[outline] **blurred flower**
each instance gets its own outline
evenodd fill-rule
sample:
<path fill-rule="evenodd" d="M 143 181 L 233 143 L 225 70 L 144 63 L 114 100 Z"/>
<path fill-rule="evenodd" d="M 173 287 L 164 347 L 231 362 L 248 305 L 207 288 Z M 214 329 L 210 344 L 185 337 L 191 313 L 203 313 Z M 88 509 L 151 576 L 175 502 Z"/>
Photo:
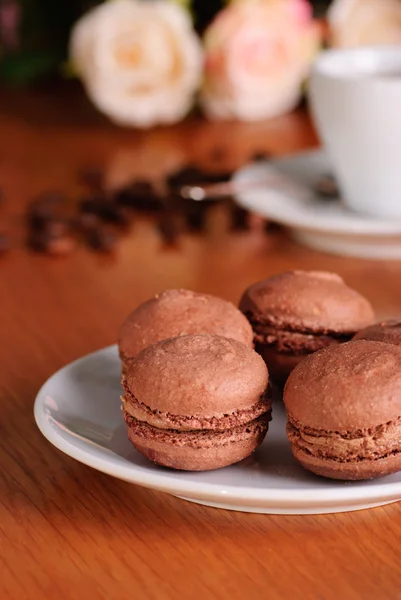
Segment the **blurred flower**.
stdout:
<path fill-rule="evenodd" d="M 200 83 L 202 67 L 202 52 L 200 43 L 193 29 L 188 12 L 180 4 L 161 0 L 115 0 L 100 5 L 83 16 L 73 28 L 70 43 L 70 57 L 74 67 L 82 81 L 90 98 L 97 107 L 117 123 L 142 127 L 149 127 L 158 123 L 172 123 L 182 119 L 191 107 L 194 94 Z"/>
<path fill-rule="evenodd" d="M 14 51 L 18 49 L 20 44 L 19 31 L 21 16 L 21 8 L 16 0 L 5 0 L 0 3 L 0 44 L 2 48 L 7 51 Z"/>
<path fill-rule="evenodd" d="M 332 45 L 338 47 L 356 47 L 364 45 L 397 44 L 401 44 L 401 0 L 334 0 L 327 15 L 331 34 L 330 39 Z"/>
<path fill-rule="evenodd" d="M 300 99 L 302 83 L 319 45 L 320 31 L 317 25 L 312 19 L 312 11 L 308 0 L 237 0 L 221 11 L 206 31 L 205 38 L 206 63 L 205 68 L 205 80 L 202 96 L 202 103 L 207 114 L 215 118 L 236 118 L 244 120 L 255 120 L 273 117 L 291 110 Z"/>

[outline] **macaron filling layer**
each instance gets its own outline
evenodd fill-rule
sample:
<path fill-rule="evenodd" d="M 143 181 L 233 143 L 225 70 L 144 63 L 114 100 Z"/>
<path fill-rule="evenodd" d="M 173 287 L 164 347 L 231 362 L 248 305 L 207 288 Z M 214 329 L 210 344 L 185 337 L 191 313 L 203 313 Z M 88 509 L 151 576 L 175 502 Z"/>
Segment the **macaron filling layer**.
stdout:
<path fill-rule="evenodd" d="M 225 430 L 251 422 L 271 410 L 272 401 L 270 388 L 248 409 L 236 410 L 229 414 L 217 413 L 209 416 L 197 415 L 190 416 L 173 414 L 153 409 L 144 403 L 139 401 L 128 388 L 125 376 L 123 382 L 124 396 L 122 397 L 123 411 L 137 420 L 148 424 L 159 429 L 169 429 L 190 431 L 193 430 Z"/>
<path fill-rule="evenodd" d="M 338 332 L 322 329 L 318 330 L 310 329 L 297 329 L 280 324 L 274 324 L 265 318 L 261 319 L 247 315 L 254 331 L 254 340 L 256 344 L 273 347 L 279 352 L 299 355 L 313 353 L 329 345 L 343 343 L 350 340 L 356 332 Z"/>
<path fill-rule="evenodd" d="M 377 460 L 401 453 L 401 418 L 385 423 L 373 428 L 348 431 L 328 431 L 316 429 L 305 426 L 288 417 L 287 434 L 291 443 L 297 451 L 313 457 L 344 463 Z"/>
<path fill-rule="evenodd" d="M 245 424 L 227 429 L 219 430 L 186 430 L 164 429 L 159 428 L 138 420 L 124 410 L 124 418 L 129 429 L 134 435 L 141 437 L 147 440 L 162 442 L 173 446 L 198 448 L 199 449 L 214 448 L 250 439 L 255 439 L 259 443 L 262 441 L 268 430 L 270 416 L 270 411 Z"/>

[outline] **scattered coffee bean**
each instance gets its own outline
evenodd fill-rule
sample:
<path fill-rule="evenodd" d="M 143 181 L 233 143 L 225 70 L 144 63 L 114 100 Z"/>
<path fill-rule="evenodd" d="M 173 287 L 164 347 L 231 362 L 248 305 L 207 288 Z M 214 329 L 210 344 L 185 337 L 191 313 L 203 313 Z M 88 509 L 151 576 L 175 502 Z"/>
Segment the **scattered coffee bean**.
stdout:
<path fill-rule="evenodd" d="M 115 232 L 109 229 L 103 228 L 99 228 L 93 230 L 89 232 L 86 239 L 89 247 L 96 251 L 101 252 L 112 252 L 115 248 L 117 241 L 117 236 Z"/>
<path fill-rule="evenodd" d="M 28 226 L 37 229 L 44 227 L 48 221 L 56 217 L 60 210 L 65 200 L 65 196 L 60 192 L 48 192 L 43 194 L 34 200 L 28 205 L 27 212 L 27 216 Z"/>
<path fill-rule="evenodd" d="M 204 173 L 196 167 L 191 165 L 188 165 L 169 175 L 166 180 L 167 184 L 170 189 L 175 190 L 179 189 L 182 185 L 194 185 L 198 183 L 204 183 Z"/>
<path fill-rule="evenodd" d="M 145 212 L 157 212 L 163 208 L 163 204 L 152 183 L 145 180 L 137 180 L 116 193 L 115 200 L 118 205 Z"/>
<path fill-rule="evenodd" d="M 123 207 L 111 202 L 106 201 L 100 208 L 99 216 L 103 221 L 119 226 L 127 226 L 129 222 L 129 216 Z"/>
<path fill-rule="evenodd" d="M 106 202 L 105 198 L 101 195 L 97 195 L 82 199 L 79 205 L 79 211 L 84 214 L 88 214 L 95 215 L 99 217 L 102 209 L 102 205 Z"/>
<path fill-rule="evenodd" d="M 266 161 L 271 159 L 271 154 L 267 151 L 256 151 L 251 157 L 251 161 L 254 162 L 261 162 Z"/>
<path fill-rule="evenodd" d="M 165 209 L 161 214 L 157 222 L 157 228 L 161 236 L 163 241 L 166 246 L 176 246 L 180 232 L 180 227 L 179 218 L 177 212 L 173 210 Z"/>
<path fill-rule="evenodd" d="M 208 180 L 211 184 L 214 183 L 222 183 L 230 181 L 233 175 L 233 171 L 231 170 L 226 170 L 222 171 L 216 172 L 206 174 L 208 175 Z"/>
<path fill-rule="evenodd" d="M 36 252 L 47 253 L 53 255 L 66 255 L 71 253 L 75 247 L 75 241 L 71 236 L 66 234 L 54 236 L 45 231 L 31 231 L 28 237 L 28 247 Z"/>
<path fill-rule="evenodd" d="M 76 243 L 74 239 L 71 236 L 66 235 L 50 240 L 47 246 L 47 252 L 52 255 L 57 256 L 67 255 L 71 253 L 75 249 Z"/>
<path fill-rule="evenodd" d="M 78 215 L 76 219 L 74 224 L 76 228 L 80 231 L 85 233 L 99 227 L 101 222 L 98 216 L 94 214 L 90 213 L 85 213 L 85 212 Z"/>
<path fill-rule="evenodd" d="M 222 183 L 230 180 L 232 173 L 231 171 L 211 172 L 207 172 L 193 165 L 189 165 L 185 167 L 167 177 L 167 184 L 172 191 L 177 192 L 182 186 L 197 185 L 203 185 L 217 183 Z"/>
<path fill-rule="evenodd" d="M 64 236 L 70 233 L 70 223 L 66 220 L 56 219 L 52 219 L 47 221 L 44 227 L 46 234 L 49 238 L 56 239 Z"/>
<path fill-rule="evenodd" d="M 264 231 L 268 234 L 278 232 L 283 230 L 283 226 L 280 224 L 273 221 L 268 221 L 268 220 L 264 222 Z"/>
<path fill-rule="evenodd" d="M 338 198 L 339 192 L 337 184 L 335 179 L 332 175 L 328 174 L 321 177 L 317 182 L 315 186 L 315 192 L 323 198 L 328 199 L 333 199 Z"/>
<path fill-rule="evenodd" d="M 250 229 L 249 216 L 249 211 L 239 205 L 233 201 L 229 201 L 230 220 L 231 230 L 238 231 L 244 231 Z"/>
<path fill-rule="evenodd" d="M 264 223 L 264 232 L 270 234 L 273 230 L 274 232 L 274 223 L 270 221 L 266 220 Z"/>
<path fill-rule="evenodd" d="M 82 200 L 79 207 L 80 213 L 94 216 L 105 222 L 120 226 L 126 226 L 129 222 L 129 215 L 123 206 L 119 206 L 116 202 L 106 199 L 101 196 L 94 196 L 94 197 Z"/>
<path fill-rule="evenodd" d="M 196 232 L 200 232 L 204 230 L 206 226 L 207 213 L 208 211 L 203 207 L 201 202 L 197 203 L 189 201 L 191 202 L 191 206 L 188 206 L 184 214 L 185 224 L 189 231 Z"/>
<path fill-rule="evenodd" d="M 104 186 L 104 172 L 100 167 L 96 166 L 86 166 L 81 169 L 78 173 L 78 178 L 81 183 L 94 192 L 99 192 L 103 190 Z"/>

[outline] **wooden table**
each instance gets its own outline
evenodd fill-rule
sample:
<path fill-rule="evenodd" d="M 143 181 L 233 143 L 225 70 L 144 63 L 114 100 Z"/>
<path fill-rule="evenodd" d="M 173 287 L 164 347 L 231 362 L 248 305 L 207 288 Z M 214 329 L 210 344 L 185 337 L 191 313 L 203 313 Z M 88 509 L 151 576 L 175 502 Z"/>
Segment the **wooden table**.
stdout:
<path fill-rule="evenodd" d="M 354 287 L 371 299 L 380 317 L 401 313 L 401 264 L 343 259 L 312 252 L 295 244 L 284 234 L 266 235 L 260 232 L 228 233 L 214 223 L 206 235 L 184 236 L 177 250 L 163 250 L 152 222 L 137 218 L 132 234 L 122 239 L 115 259 L 105 258 L 80 247 L 68 257 L 58 259 L 29 253 L 22 246 L 1 258 L 0 435 L 0 597 L 6 600 L 40 599 L 126 599 L 167 600 L 189 598 L 241 600 L 248 596 L 254 599 L 401 599 L 401 504 L 356 513 L 321 516 L 273 516 L 236 513 L 202 507 L 118 481 L 75 462 L 52 447 L 35 428 L 32 411 L 36 391 L 53 372 L 75 358 L 114 342 L 121 319 L 137 304 L 164 287 L 183 287 L 211 293 L 236 301 L 248 283 L 290 268 L 337 270 Z M 68 88 L 57 94 L 51 89 L 25 93 L 12 92 L 0 94 L 0 185 L 8 200 L 0 215 L 0 223 L 9 224 L 17 241 L 22 238 L 21 209 L 37 192 L 56 187 L 77 196 L 76 171 L 84 164 L 103 164 L 111 181 L 124 179 L 133 168 L 156 174 L 186 156 L 207 163 L 214 147 L 225 150 L 224 166 L 236 167 L 254 151 L 267 150 L 279 155 L 317 144 L 316 138 L 303 110 L 269 123 L 250 125 L 205 123 L 199 118 L 173 128 L 158 129 L 148 134 L 117 129 L 97 116 L 76 90 Z"/>

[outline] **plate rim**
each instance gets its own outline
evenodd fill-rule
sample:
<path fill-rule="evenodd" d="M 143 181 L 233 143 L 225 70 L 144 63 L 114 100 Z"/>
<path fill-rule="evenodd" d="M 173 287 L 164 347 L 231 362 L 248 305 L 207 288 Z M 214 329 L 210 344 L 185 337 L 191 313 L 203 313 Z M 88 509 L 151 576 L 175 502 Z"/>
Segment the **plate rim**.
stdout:
<path fill-rule="evenodd" d="M 344 484 L 337 489 L 299 489 L 301 490 L 274 488 L 248 488 L 241 486 L 224 487 L 216 483 L 197 482 L 178 479 L 179 473 L 173 470 L 171 474 L 151 471 L 138 472 L 138 467 L 127 461 L 127 465 L 111 466 L 104 457 L 95 457 L 73 444 L 73 435 L 67 431 L 71 439 L 67 441 L 57 434 L 56 428 L 50 424 L 46 416 L 45 401 L 47 390 L 58 377 L 83 361 L 112 352 L 117 355 L 117 345 L 111 345 L 85 355 L 69 363 L 51 375 L 41 387 L 36 396 L 34 403 L 34 418 L 37 426 L 41 433 L 52 445 L 65 454 L 83 464 L 111 476 L 140 486 L 165 492 L 175 495 L 184 495 L 188 497 L 222 501 L 228 504 L 243 502 L 253 505 L 275 506 L 279 504 L 281 508 L 304 507 L 321 507 L 329 505 L 336 506 L 342 505 L 347 506 L 358 503 L 368 504 L 372 503 L 401 500 L 401 482 L 379 484 L 371 488 L 353 487 Z M 98 446 L 102 452 L 113 452 L 85 438 L 79 438 L 85 443 Z"/>
<path fill-rule="evenodd" d="M 306 225 L 297 223 L 295 219 L 288 216 L 288 212 L 283 212 L 278 218 L 277 215 L 272 216 L 268 209 L 262 211 L 255 207 L 254 202 L 246 200 L 246 192 L 237 191 L 235 196 L 239 204 L 244 207 L 254 211 L 263 216 L 283 225 L 288 228 L 293 229 L 337 235 L 341 235 L 345 237 L 384 238 L 392 237 L 397 238 L 401 238 L 401 221 L 396 221 L 388 219 L 371 218 L 368 222 L 370 225 L 368 231 L 363 231 L 361 227 L 361 220 L 358 224 L 345 229 L 340 226 L 331 225 L 329 221 L 324 224 L 321 222 L 322 218 L 318 216 L 320 223 Z M 264 164 L 272 166 L 278 169 L 286 163 L 293 160 L 312 159 L 318 157 L 323 157 L 327 156 L 323 148 L 316 148 L 290 154 L 276 157 L 272 159 L 257 163 L 250 163 L 242 167 L 234 174 L 233 183 L 242 183 L 256 167 Z M 356 213 L 355 216 L 362 220 L 364 217 Z M 282 195 L 278 192 L 273 192 L 280 198 Z M 377 230 L 378 225 L 383 227 Z M 285 192 L 283 196 L 289 196 Z"/>

